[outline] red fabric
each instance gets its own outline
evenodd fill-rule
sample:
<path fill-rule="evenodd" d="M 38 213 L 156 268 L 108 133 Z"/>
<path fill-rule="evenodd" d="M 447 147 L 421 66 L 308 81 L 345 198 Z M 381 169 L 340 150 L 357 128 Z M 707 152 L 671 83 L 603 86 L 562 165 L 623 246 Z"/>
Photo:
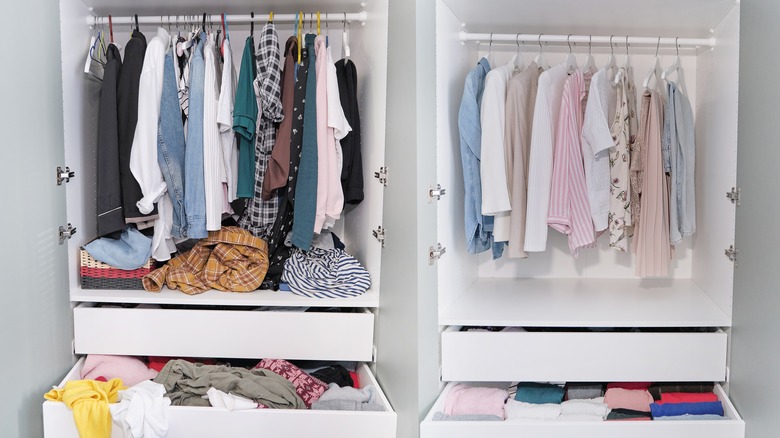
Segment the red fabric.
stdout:
<path fill-rule="evenodd" d="M 171 360 L 180 359 L 186 360 L 190 362 L 197 363 L 201 363 L 207 365 L 214 365 L 215 363 L 214 359 L 194 358 L 165 357 L 152 356 L 148 356 L 148 367 L 157 371 L 160 372 L 165 365 Z"/>
<path fill-rule="evenodd" d="M 99 376 L 94 379 L 94 380 L 102 382 L 107 382 L 107 380 L 106 378 L 102 376 Z"/>
<path fill-rule="evenodd" d="M 705 402 L 715 402 L 720 401 L 715 393 L 661 393 L 661 400 L 656 402 L 658 404 L 690 403 Z"/>
<path fill-rule="evenodd" d="M 296 393 L 304 402 L 309 409 L 312 403 L 318 400 L 328 387 L 328 385 L 316 378 L 307 374 L 294 365 L 284 360 L 274 359 L 264 359 L 254 368 L 260 368 L 269 370 L 283 377 L 293 383 L 296 389 Z"/>
<path fill-rule="evenodd" d="M 615 382 L 613 383 L 608 383 L 607 389 L 616 388 L 620 388 L 630 390 L 646 390 L 651 386 L 651 382 Z"/>
<path fill-rule="evenodd" d="M 100 268 L 80 267 L 80 273 L 82 277 L 103 278 L 141 278 L 149 273 L 153 271 L 153 269 L 146 268 L 142 268 L 131 270 L 110 269 Z"/>
<path fill-rule="evenodd" d="M 359 382 L 358 374 L 357 373 L 353 371 L 349 371 L 349 373 L 353 381 L 353 387 L 359 389 L 361 388 Z"/>

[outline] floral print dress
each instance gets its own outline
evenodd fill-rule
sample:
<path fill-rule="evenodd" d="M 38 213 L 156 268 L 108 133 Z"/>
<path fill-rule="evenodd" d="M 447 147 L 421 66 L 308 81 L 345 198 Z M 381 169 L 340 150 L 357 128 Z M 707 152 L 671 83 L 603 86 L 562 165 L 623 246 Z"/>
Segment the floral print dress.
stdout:
<path fill-rule="evenodd" d="M 608 218 L 610 241 L 610 246 L 621 251 L 627 251 L 627 243 L 632 231 L 632 193 L 630 181 L 631 158 L 637 130 L 636 101 L 631 69 L 621 68 L 621 79 L 617 86 L 617 108 L 611 130 L 614 144 L 610 151 L 609 157 L 610 171 L 610 208 Z"/>

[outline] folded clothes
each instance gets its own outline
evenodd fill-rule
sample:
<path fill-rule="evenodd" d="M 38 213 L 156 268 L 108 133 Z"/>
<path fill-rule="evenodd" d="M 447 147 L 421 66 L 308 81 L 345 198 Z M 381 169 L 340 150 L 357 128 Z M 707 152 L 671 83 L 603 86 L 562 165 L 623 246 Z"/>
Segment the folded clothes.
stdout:
<path fill-rule="evenodd" d="M 334 383 L 341 387 L 348 386 L 353 387 L 354 383 L 349 371 L 341 365 L 335 365 L 323 368 L 309 374 L 313 377 L 317 378 L 327 384 Z"/>
<path fill-rule="evenodd" d="M 714 384 L 710 382 L 662 383 L 664 382 L 656 382 L 648 390 L 655 400 L 661 400 L 661 393 L 704 393 L 713 392 L 714 388 Z"/>
<path fill-rule="evenodd" d="M 612 409 L 608 414 L 606 418 L 609 421 L 617 421 L 640 420 L 651 420 L 651 414 L 648 412 L 637 411 L 626 409 L 617 408 L 619 409 Z"/>
<path fill-rule="evenodd" d="M 382 405 L 375 403 L 362 403 L 352 400 L 328 400 L 326 401 L 317 401 L 312 404 L 311 409 L 314 410 L 331 410 L 354 411 L 383 411 L 385 410 Z"/>
<path fill-rule="evenodd" d="M 720 401 L 715 393 L 662 393 L 660 401 L 656 401 L 657 404 L 676 403 L 687 403 L 710 402 L 715 402 Z"/>
<path fill-rule="evenodd" d="M 152 239 L 146 236 L 132 226 L 127 226 L 122 232 L 119 239 L 114 239 L 106 237 L 99 238 L 85 245 L 84 249 L 96 260 L 122 270 L 134 270 L 143 267 L 149 260 L 152 254 Z"/>
<path fill-rule="evenodd" d="M 504 407 L 507 420 L 544 420 L 555 421 L 561 415 L 562 409 L 560 404 L 538 404 L 522 402 L 511 399 L 508 399 Z"/>
<path fill-rule="evenodd" d="M 311 407 L 311 403 L 318 400 L 329 386 L 318 379 L 307 374 L 295 365 L 285 360 L 275 359 L 263 359 L 254 369 L 267 369 L 285 378 L 293 384 L 298 395 L 304 402 L 307 407 Z"/>
<path fill-rule="evenodd" d="M 598 383 L 568 383 L 565 388 L 566 392 L 566 399 L 570 400 L 585 399 L 590 399 L 603 396 L 604 394 L 604 388 L 602 384 Z"/>
<path fill-rule="evenodd" d="M 233 394 L 248 398 L 269 408 L 300 409 L 305 409 L 306 405 L 297 394 L 294 385 L 283 377 L 269 370 L 260 368 L 249 370 L 243 368 L 220 365 L 211 365 L 195 364 L 182 360 L 173 360 L 168 362 L 161 372 L 156 376 L 155 381 L 165 386 L 167 396 L 171 398 L 171 404 L 175 406 L 209 406 L 209 401 L 203 397 L 211 387 L 218 389 L 229 394 Z"/>
<path fill-rule="evenodd" d="M 252 410 L 260 407 L 257 403 L 252 400 L 239 396 L 233 394 L 229 394 L 212 387 L 207 392 L 208 399 L 211 406 L 217 408 L 223 408 L 231 411 L 240 410 Z"/>
<path fill-rule="evenodd" d="M 361 389 L 357 389 L 352 387 L 339 387 L 336 383 L 331 383 L 319 399 L 320 401 L 339 400 L 351 400 L 363 403 L 376 403 L 376 391 L 372 384 Z"/>
<path fill-rule="evenodd" d="M 456 384 L 449 391 L 445 401 L 444 413 L 448 415 L 465 415 L 469 414 L 488 415 L 494 415 L 504 418 L 504 403 L 508 396 L 508 391 L 499 388 L 477 387 L 472 387 L 462 384 Z"/>
<path fill-rule="evenodd" d="M 517 387 L 517 391 L 515 395 L 515 400 L 520 402 L 540 404 L 555 403 L 561 403 L 563 399 L 565 392 L 564 388 L 557 385 L 545 383 L 525 382 L 520 382 Z"/>
<path fill-rule="evenodd" d="M 171 402 L 169 398 L 165 397 L 165 389 L 162 385 L 149 381 L 143 381 L 130 388 L 119 391 L 119 403 L 110 404 L 109 408 L 114 424 L 123 431 L 126 438 L 167 438 L 169 425 L 169 407 Z"/>
<path fill-rule="evenodd" d="M 666 416 L 662 417 L 654 418 L 655 421 L 699 421 L 714 420 L 718 421 L 727 419 L 726 417 L 718 415 L 711 414 L 693 415 L 687 415 L 671 416 Z"/>
<path fill-rule="evenodd" d="M 599 415 L 577 414 L 561 414 L 557 419 L 557 421 L 565 422 L 570 421 L 572 422 L 577 421 L 604 421 L 604 417 Z"/>
<path fill-rule="evenodd" d="M 651 386 L 651 382 L 613 382 L 607 384 L 607 389 L 616 388 L 631 390 L 646 390 Z"/>
<path fill-rule="evenodd" d="M 434 421 L 503 421 L 504 419 L 500 417 L 493 415 L 463 415 L 453 416 L 447 415 L 442 412 L 435 412 L 432 419 Z"/>
<path fill-rule="evenodd" d="M 133 386 L 143 381 L 153 379 L 157 375 L 157 371 L 151 369 L 142 361 L 136 357 L 128 356 L 105 355 L 89 354 L 86 359 L 81 371 L 81 379 L 95 379 L 101 376 L 107 379 L 120 378 L 125 385 Z"/>
<path fill-rule="evenodd" d="M 674 403 L 662 404 L 652 403 L 650 406 L 650 410 L 653 418 L 668 416 L 693 415 L 701 415 L 710 414 L 723 416 L 724 412 L 721 401 L 715 402 L 687 403 Z"/>
<path fill-rule="evenodd" d="M 603 398 L 595 398 L 597 399 L 583 400 L 568 400 L 561 403 L 561 415 L 593 415 L 598 416 L 604 419 L 609 411 L 609 406 L 603 402 Z"/>
<path fill-rule="evenodd" d="M 612 409 L 620 408 L 646 412 L 650 412 L 650 406 L 654 401 L 648 390 L 631 390 L 619 388 L 608 388 L 605 394 L 605 403 Z"/>

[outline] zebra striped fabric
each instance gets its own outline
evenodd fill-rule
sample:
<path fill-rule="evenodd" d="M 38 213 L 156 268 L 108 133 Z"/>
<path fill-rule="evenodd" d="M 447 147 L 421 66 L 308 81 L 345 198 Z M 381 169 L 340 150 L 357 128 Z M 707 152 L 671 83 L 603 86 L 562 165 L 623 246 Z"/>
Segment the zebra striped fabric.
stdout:
<path fill-rule="evenodd" d="M 285 263 L 281 280 L 288 283 L 292 292 L 298 295 L 315 298 L 346 298 L 360 295 L 370 288 L 371 282 L 369 273 L 356 259 L 340 249 L 327 249 L 313 248 L 306 252 L 295 248 L 290 257 Z"/>

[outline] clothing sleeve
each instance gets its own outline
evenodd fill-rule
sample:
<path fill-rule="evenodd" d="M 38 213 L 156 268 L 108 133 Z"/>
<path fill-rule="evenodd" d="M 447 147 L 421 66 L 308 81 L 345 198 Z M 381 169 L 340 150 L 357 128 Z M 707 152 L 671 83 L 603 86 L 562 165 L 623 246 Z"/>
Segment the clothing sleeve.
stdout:
<path fill-rule="evenodd" d="M 334 136 L 336 140 L 342 140 L 352 129 L 347 120 L 339 98 L 339 92 L 338 83 L 335 66 L 329 59 L 327 74 L 328 118 L 328 126 L 334 129 Z"/>
<path fill-rule="evenodd" d="M 594 156 L 605 150 L 613 146 L 613 141 L 608 118 L 607 109 L 603 104 L 603 100 L 598 85 L 597 80 L 593 80 L 590 87 L 589 95 L 592 97 L 588 99 L 586 107 L 582 137 L 583 141 L 587 143 L 591 151 Z"/>
<path fill-rule="evenodd" d="M 162 69 L 162 63 L 158 64 L 157 55 L 154 51 L 156 47 L 151 50 L 147 50 L 139 85 L 138 119 L 132 146 L 130 160 L 130 169 L 141 189 L 143 197 L 135 203 L 142 214 L 148 214 L 152 212 L 154 205 L 166 191 L 167 187 L 157 160 L 158 123 L 162 85 L 157 69 Z"/>
<path fill-rule="evenodd" d="M 571 175 L 569 171 L 570 157 L 568 150 L 568 144 L 574 140 L 570 120 L 572 115 L 571 100 L 567 90 L 564 94 L 561 106 L 554 144 L 553 155 L 553 168 L 550 188 L 549 205 L 547 221 L 550 227 L 564 234 L 571 234 L 571 229 L 570 182 Z"/>
<path fill-rule="evenodd" d="M 503 73 L 498 69 L 492 71 L 487 75 L 483 97 L 481 116 L 482 133 L 481 142 L 482 146 L 480 167 L 482 190 L 482 215 L 493 215 L 511 210 L 507 181 L 504 148 L 505 96 L 505 87 L 501 86 L 501 79 L 498 75 Z"/>
<path fill-rule="evenodd" d="M 552 170 L 553 139 L 550 112 L 549 93 L 550 82 L 546 72 L 540 76 L 535 106 L 529 161 L 528 192 L 525 242 L 524 249 L 528 252 L 541 252 L 546 249 L 547 231 L 547 219 L 550 189 L 550 177 Z"/>

